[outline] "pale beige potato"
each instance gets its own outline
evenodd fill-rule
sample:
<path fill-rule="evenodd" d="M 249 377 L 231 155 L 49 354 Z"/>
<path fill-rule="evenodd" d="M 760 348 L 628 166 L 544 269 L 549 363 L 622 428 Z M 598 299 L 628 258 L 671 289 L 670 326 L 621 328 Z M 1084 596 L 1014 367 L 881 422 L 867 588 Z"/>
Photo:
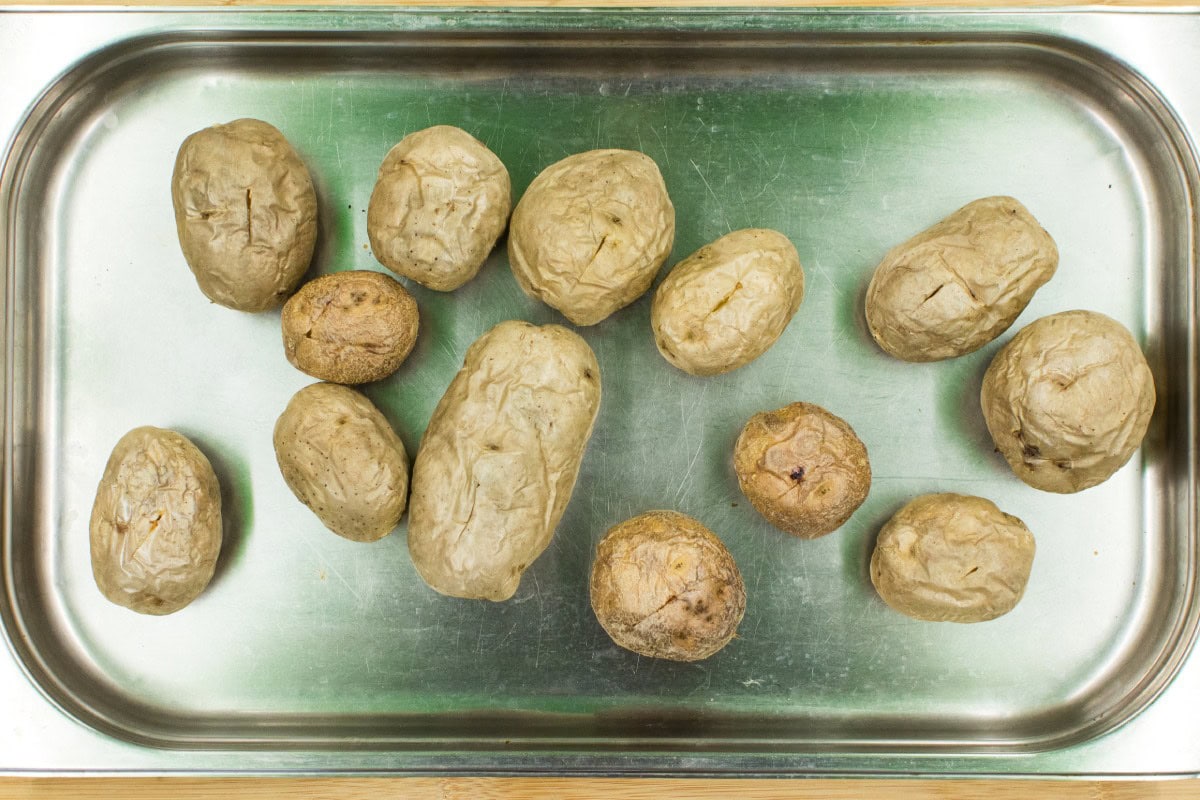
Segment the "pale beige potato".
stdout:
<path fill-rule="evenodd" d="M 1021 520 L 1003 512 L 992 502 L 980 497 L 946 493 L 919 496 L 900 509 L 882 528 L 870 563 L 871 580 L 884 602 L 901 613 L 920 620 L 971 623 L 994 619 L 1012 610 L 1024 595 L 1036 549 L 1033 535 Z"/>
<path fill-rule="evenodd" d="M 395 372 L 413 349 L 419 330 L 419 308 L 410 293 L 396 280 L 380 272 L 355 270 L 339 272 L 319 277 L 305 284 L 284 306 L 281 321 L 285 356 L 296 368 L 320 380 L 344 384 L 360 384 L 380 380 Z"/>
<path fill-rule="evenodd" d="M 817 405 L 797 402 L 776 410 L 755 414 L 745 425 L 735 444 L 733 462 L 741 490 L 757 511 L 776 527 L 801 538 L 816 538 L 830 533 L 843 525 L 866 499 L 871 485 L 871 470 L 866 448 L 847 422 Z"/>
<path fill-rule="evenodd" d="M 627 520 L 610 529 L 599 544 L 590 579 L 590 599 L 597 620 L 617 645 L 642 655 L 679 661 L 693 661 L 711 657 L 733 638 L 745 611 L 746 599 L 744 582 L 732 556 L 719 538 L 695 518 L 673 511 L 650 511 Z"/>
<path fill-rule="evenodd" d="M 281 305 L 299 282 L 312 261 L 317 231 L 317 202 L 311 176 L 302 160 L 280 131 L 264 121 L 241 118 L 227 124 L 215 125 L 188 136 L 178 151 L 172 179 L 172 196 L 178 237 L 185 258 L 202 292 L 215 303 L 241 311 L 261 311 Z"/>
<path fill-rule="evenodd" d="M 882 349 L 897 358 L 914 362 L 934 361 L 964 355 L 995 339 L 1015 321 L 1038 289 L 1055 274 L 1059 257 L 1055 242 L 1023 205 L 1011 197 L 998 196 L 974 201 L 890 251 L 875 270 L 866 294 L 866 317 L 871 334 Z"/>
<path fill-rule="evenodd" d="M 601 393 L 599 364 L 584 339 L 562 327 L 507 320 L 484 334 L 467 351 L 464 363 L 433 412 L 414 463 L 407 542 L 416 570 L 434 590 L 451 596 L 502 601 L 514 595 L 522 574 L 548 545 L 571 496 L 599 408 Z"/>
<path fill-rule="evenodd" d="M 369 241 L 376 258 L 388 269 L 436 291 L 452 291 L 475 277 L 507 225 L 511 204 L 510 174 L 497 156 L 488 147 L 460 128 L 441 124 L 407 135 L 389 151 L 382 164 L 368 205 L 367 228 Z"/>
<path fill-rule="evenodd" d="M 1156 400 L 1153 375 L 1139 346 L 1125 326 L 1100 313 L 1075 309 L 1044 317 L 1025 327 L 997 353 L 985 374 L 980 397 L 985 422 L 1000 453 L 1020 479 L 1034 488 L 1057 493 L 1073 493 L 1104 482 L 1130 459 L 1146 435 Z"/>
<path fill-rule="evenodd" d="M 782 234 L 768 229 L 743 229 L 728 234 L 706 245 L 676 265 L 657 289 L 651 308 L 651 325 L 659 351 L 671 364 L 695 376 L 709 376 L 732 371 L 756 359 L 774 344 L 797 311 L 804 297 L 805 278 L 795 246 Z"/>
<path fill-rule="evenodd" d="M 508 240 L 508 254 L 514 276 L 525 293 L 553 307 L 578 326 L 594 325 L 644 294 L 670 252 L 674 240 L 675 212 L 659 169 L 652 159 L 636 151 L 608 149 L 574 154 L 544 169 L 532 182 L 514 209 Z"/>
<path fill-rule="evenodd" d="M 146 426 L 130 430 L 115 445 L 99 482 L 89 524 L 91 561 L 94 579 L 102 594 L 111 602 L 147 615 L 166 615 L 179 610 L 198 597 L 212 580 L 222 541 L 222 507 L 219 483 L 208 458 L 188 439 L 175 431 Z"/>
<path fill-rule="evenodd" d="M 409 479 L 408 460 L 404 445 L 382 413 L 361 393 L 344 385 L 320 383 L 303 388 L 294 395 L 274 426 L 273 440 L 277 461 L 285 481 L 298 500 L 311 509 L 327 528 L 346 539 L 361 542 L 376 541 L 394 530 L 405 510 Z"/>

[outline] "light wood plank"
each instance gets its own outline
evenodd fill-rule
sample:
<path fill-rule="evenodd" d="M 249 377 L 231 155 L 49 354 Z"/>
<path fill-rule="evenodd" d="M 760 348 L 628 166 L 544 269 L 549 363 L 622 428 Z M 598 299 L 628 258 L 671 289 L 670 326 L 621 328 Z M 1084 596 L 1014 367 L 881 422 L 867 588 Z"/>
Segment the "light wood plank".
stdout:
<path fill-rule="evenodd" d="M 412 0 L 399 4 L 391 0 L 358 0 L 353 5 L 393 7 L 401 5 L 415 7 L 580 7 L 623 8 L 742 7 L 751 8 L 828 7 L 832 5 L 857 8 L 890 6 L 963 7 L 1078 7 L 1084 4 L 1076 0 L 998 0 L 991 2 L 976 0 L 837 0 L 696 0 Z M 337 5 L 336 0 L 177 0 L 43 0 L 39 2 L 19 2 L 12 0 L 0 0 L 0 7 L 19 8 L 25 6 L 114 6 L 126 8 L 145 7 L 203 7 L 212 8 L 242 6 L 270 7 L 275 6 L 320 6 Z M 1111 7 L 1182 7 L 1178 0 L 1096 0 L 1085 5 Z"/>
<path fill-rule="evenodd" d="M 220 798 L 275 800 L 360 800 L 388 798 L 411 800 L 576 800 L 598 797 L 615 800 L 756 800 L 858 800 L 865 798 L 892 800 L 1007 800 L 1049 798 L 1056 800 L 1194 800 L 1200 797 L 1200 781 L 1104 782 L 985 780 L 958 781 L 936 780 L 732 780 L 501 778 L 260 779 L 94 778 L 52 779 L 0 778 L 0 797 L 4 800 L 42 800 L 46 798 L 146 800 L 213 800 Z"/>

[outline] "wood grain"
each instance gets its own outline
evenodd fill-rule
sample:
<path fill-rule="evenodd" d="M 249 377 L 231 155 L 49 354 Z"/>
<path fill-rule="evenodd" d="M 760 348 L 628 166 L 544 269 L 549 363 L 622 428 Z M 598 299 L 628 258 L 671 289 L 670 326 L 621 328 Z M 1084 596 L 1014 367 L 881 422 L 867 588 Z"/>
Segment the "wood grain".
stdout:
<path fill-rule="evenodd" d="M 220 799 L 353 800 L 400 798 L 407 800 L 570 800 L 599 797 L 620 800 L 775 800 L 783 797 L 804 800 L 1037 800 L 1200 800 L 1200 780 L 1146 781 L 910 780 L 768 780 L 504 778 L 261 778 L 257 779 L 197 778 L 44 778 L 0 777 L 0 800 L 120 798 L 124 800 L 214 800 Z M 895 6 L 957 7 L 1061 7 L 1082 5 L 1074 0 L 407 0 L 405 6 L 473 7 L 667 7 L 872 7 Z M 294 6 L 329 6 L 338 0 L 69 0 L 45 0 L 35 3 L 0 0 L 0 9 L 39 6 L 177 7 Z M 1131 7 L 1183 7 L 1174 0 L 1093 0 L 1088 6 Z M 356 0 L 355 6 L 395 6 L 394 0 Z"/>
<path fill-rule="evenodd" d="M 699 7 L 748 8 L 827 7 L 884 7 L 888 6 L 959 7 L 1078 7 L 1084 4 L 1079 0 L 996 0 L 992 2 L 965 0 L 408 0 L 402 4 L 390 0 L 356 0 L 353 5 L 383 7 L 524 7 L 663 8 Z M 19 8 L 26 6 L 102 6 L 126 8 L 147 7 L 203 7 L 212 8 L 250 6 L 261 7 L 284 6 L 324 6 L 344 4 L 333 0 L 168 0 L 45 0 L 39 2 L 14 2 L 10 0 L 0 0 L 0 7 Z M 1182 7 L 1186 5 L 1175 0 L 1093 0 L 1085 5 L 1092 7 Z"/>
<path fill-rule="evenodd" d="M 916 780 L 804 780 L 572 779 L 538 778 L 454 779 L 450 778 L 346 779 L 118 779 L 114 778 L 38 779 L 0 779 L 0 800 L 120 798 L 124 800 L 209 800 L 227 798 L 262 800 L 361 800 L 385 798 L 412 800 L 575 800 L 583 798 L 615 798 L 619 800 L 771 800 L 786 798 L 797 800 L 998 800 L 1049 798 L 1056 800 L 1188 800 L 1200 797 L 1200 781 L 1110 782 L 1075 782 L 991 780 L 954 781 Z"/>

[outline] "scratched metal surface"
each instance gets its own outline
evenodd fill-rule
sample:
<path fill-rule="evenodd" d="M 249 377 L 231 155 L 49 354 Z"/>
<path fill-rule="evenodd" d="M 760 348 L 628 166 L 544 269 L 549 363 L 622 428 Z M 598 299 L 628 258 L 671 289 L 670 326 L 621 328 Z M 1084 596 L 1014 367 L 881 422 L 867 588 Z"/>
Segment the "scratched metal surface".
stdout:
<path fill-rule="evenodd" d="M 15 656 L 54 704 L 115 739 L 194 752 L 259 748 L 323 752 L 327 766 L 362 748 L 390 753 L 382 768 L 413 768 L 427 751 L 457 750 L 459 769 L 580 769 L 643 750 L 633 769 L 688 769 L 689 759 L 726 753 L 725 769 L 799 769 L 816 755 L 865 755 L 886 770 L 912 764 L 893 754 L 936 756 L 981 772 L 999 768 L 988 756 L 1021 757 L 1092 740 L 1148 704 L 1185 655 L 1195 622 L 1191 445 L 1195 164 L 1182 126 L 1149 86 L 1101 52 L 1030 34 L 1010 19 L 846 17 L 842 27 L 802 16 L 640 17 L 568 15 L 516 15 L 498 23 L 471 16 L 470 15 L 182 15 L 153 19 L 158 38 L 116 41 L 52 88 L 19 129 L 5 175 L 11 293 L 5 623 Z M 433 124 L 458 124 L 487 143 L 509 167 L 517 197 L 541 168 L 569 154 L 596 147 L 637 148 L 658 161 L 678 212 L 673 262 L 736 227 L 775 227 L 795 242 L 808 277 L 806 301 L 778 344 L 750 367 L 700 380 L 670 368 L 653 347 L 646 298 L 583 333 L 602 364 L 604 403 L 572 501 L 551 545 L 506 604 L 445 599 L 423 585 L 407 557 L 404 526 L 374 545 L 333 536 L 290 495 L 274 463 L 270 429 L 292 393 L 310 382 L 283 359 L 277 313 L 239 314 L 206 302 L 185 266 L 173 232 L 168 180 L 177 145 L 190 131 L 245 115 L 264 118 L 283 130 L 313 171 L 322 228 L 313 273 L 378 268 L 367 245 L 365 208 L 381 158 L 406 133 Z M 1062 267 L 1016 323 L 1068 308 L 1090 307 L 1126 323 L 1146 346 L 1163 398 L 1146 448 L 1102 487 L 1074 496 L 1045 495 L 1020 484 L 994 452 L 976 404 L 982 373 L 1000 343 L 951 362 L 915 366 L 888 359 L 869 340 L 861 300 L 872 269 L 888 248 L 974 198 L 1000 192 L 1020 197 L 1058 241 Z M 209 453 L 225 490 L 227 540 L 213 585 L 188 609 L 166 618 L 143 618 L 101 600 L 90 575 L 86 527 L 95 485 L 113 442 L 142 423 L 178 428 Z M 737 639 L 715 657 L 693 665 L 649 660 L 616 648 L 593 619 L 585 590 L 593 547 L 611 524 L 649 508 L 675 508 L 700 518 L 725 540 L 747 580 L 748 608 Z M 973 626 L 919 623 L 888 610 L 871 589 L 866 566 L 879 525 L 909 497 L 934 490 L 983 494 L 1029 523 L 1039 548 L 1025 600 L 1001 620 Z M 728 456 L 748 416 L 796 400 L 815 401 L 850 421 L 869 448 L 875 478 L 868 501 L 838 533 L 799 542 L 769 527 L 740 497 Z M 451 295 L 411 287 L 423 315 L 417 347 L 397 375 L 366 388 L 414 453 L 430 413 L 473 339 L 502 319 L 563 322 L 516 287 L 501 246 L 476 280 Z"/>

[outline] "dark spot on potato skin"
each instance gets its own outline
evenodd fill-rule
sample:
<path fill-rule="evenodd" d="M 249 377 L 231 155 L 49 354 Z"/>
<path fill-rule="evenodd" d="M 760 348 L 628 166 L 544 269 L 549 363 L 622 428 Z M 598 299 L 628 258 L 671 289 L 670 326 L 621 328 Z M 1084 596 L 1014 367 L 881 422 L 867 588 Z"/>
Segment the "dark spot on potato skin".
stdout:
<path fill-rule="evenodd" d="M 802 481 L 805 475 L 805 470 L 803 466 L 796 466 L 790 473 L 790 478 L 794 481 L 798 482 Z"/>

